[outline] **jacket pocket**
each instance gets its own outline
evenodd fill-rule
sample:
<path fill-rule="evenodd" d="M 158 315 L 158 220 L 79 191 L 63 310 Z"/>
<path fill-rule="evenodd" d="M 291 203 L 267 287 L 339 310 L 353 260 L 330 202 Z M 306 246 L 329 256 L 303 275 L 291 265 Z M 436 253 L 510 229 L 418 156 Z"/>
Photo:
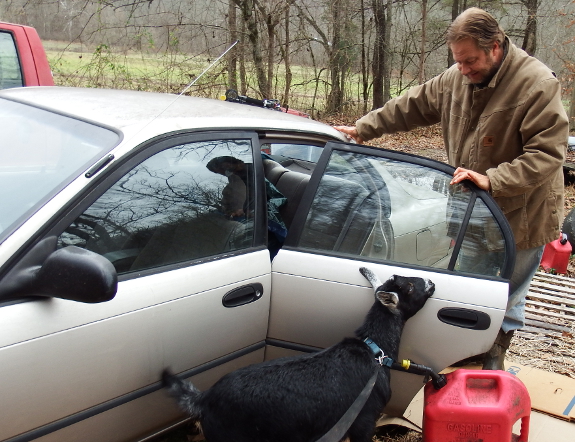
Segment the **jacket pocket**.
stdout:
<path fill-rule="evenodd" d="M 456 160 L 456 164 L 459 164 L 459 159 L 458 154 L 462 149 L 469 122 L 469 118 L 462 116 L 460 116 L 450 112 L 449 116 L 448 143 L 449 143 L 448 150 L 451 159 Z"/>
<path fill-rule="evenodd" d="M 526 200 L 526 194 L 523 194 L 510 197 L 500 197 L 494 198 L 503 213 L 507 219 L 514 234 L 516 243 L 519 243 L 529 241 L 529 231 Z"/>

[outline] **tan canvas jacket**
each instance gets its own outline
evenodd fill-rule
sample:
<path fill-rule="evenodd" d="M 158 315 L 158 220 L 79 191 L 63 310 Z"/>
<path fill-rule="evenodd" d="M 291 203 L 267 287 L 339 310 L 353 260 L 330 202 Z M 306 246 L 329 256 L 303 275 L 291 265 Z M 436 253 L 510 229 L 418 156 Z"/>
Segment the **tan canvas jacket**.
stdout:
<path fill-rule="evenodd" d="M 481 89 L 469 83 L 455 65 L 440 75 L 396 98 L 358 120 L 356 124 L 359 135 L 367 141 L 387 133 L 403 131 L 440 122 L 449 162 L 452 166 L 467 168 L 488 176 L 491 182 L 492 194 L 511 224 L 518 250 L 540 246 L 558 238 L 560 226 L 563 220 L 563 178 L 562 167 L 566 153 L 568 133 L 568 119 L 562 104 L 560 85 L 552 71 L 535 58 L 529 56 L 507 40 L 507 54 L 498 72 L 486 87 Z"/>

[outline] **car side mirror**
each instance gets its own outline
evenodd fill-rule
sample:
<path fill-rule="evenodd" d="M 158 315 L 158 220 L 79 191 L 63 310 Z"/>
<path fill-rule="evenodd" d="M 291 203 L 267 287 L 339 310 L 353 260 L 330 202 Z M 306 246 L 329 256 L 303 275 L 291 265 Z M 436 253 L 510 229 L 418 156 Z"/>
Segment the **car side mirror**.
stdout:
<path fill-rule="evenodd" d="M 40 295 L 89 303 L 97 303 L 109 301 L 114 298 L 117 290 L 117 273 L 111 262 L 99 254 L 74 246 L 70 246 L 54 251 L 47 259 L 37 273 L 37 289 L 41 292 Z"/>
<path fill-rule="evenodd" d="M 53 251 L 55 247 L 55 238 L 51 237 L 37 244 L 0 282 L 0 300 L 34 296 L 49 297 L 64 299 L 87 303 L 96 303 L 105 302 L 113 299 L 117 291 L 117 273 L 112 263 L 102 256 L 90 251 L 74 246 L 70 246 Z"/>

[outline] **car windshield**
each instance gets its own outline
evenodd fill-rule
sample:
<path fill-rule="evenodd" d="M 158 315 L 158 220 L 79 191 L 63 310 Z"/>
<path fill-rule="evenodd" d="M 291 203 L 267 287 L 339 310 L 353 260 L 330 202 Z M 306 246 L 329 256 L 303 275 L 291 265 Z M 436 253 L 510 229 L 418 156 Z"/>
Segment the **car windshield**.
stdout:
<path fill-rule="evenodd" d="M 12 101 L 0 99 L 0 244 L 18 226 L 34 212 L 118 143 L 119 135 L 111 130 L 82 121 Z"/>

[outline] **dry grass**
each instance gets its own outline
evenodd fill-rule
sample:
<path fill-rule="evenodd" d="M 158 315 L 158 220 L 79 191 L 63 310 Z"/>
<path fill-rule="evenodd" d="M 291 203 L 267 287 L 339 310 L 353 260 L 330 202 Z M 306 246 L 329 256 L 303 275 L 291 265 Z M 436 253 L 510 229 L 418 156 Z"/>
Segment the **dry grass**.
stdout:
<path fill-rule="evenodd" d="M 372 440 L 375 442 L 422 442 L 422 434 L 418 432 L 411 430 L 407 430 L 402 427 L 382 427 L 377 430 L 375 435 Z"/>
<path fill-rule="evenodd" d="M 372 440 L 374 442 L 422 442 L 422 434 L 399 426 L 387 426 L 376 429 L 377 431 Z M 183 426 L 169 433 L 159 437 L 149 442 L 204 442 L 205 440 L 196 430 L 192 423 L 189 427 Z M 350 442 L 347 439 L 343 442 Z"/>
<path fill-rule="evenodd" d="M 573 328 L 571 333 L 564 333 L 559 336 L 549 336 L 541 335 L 535 336 L 517 332 L 512 341 L 508 354 L 507 361 L 567 376 L 575 379 L 575 342 Z"/>

